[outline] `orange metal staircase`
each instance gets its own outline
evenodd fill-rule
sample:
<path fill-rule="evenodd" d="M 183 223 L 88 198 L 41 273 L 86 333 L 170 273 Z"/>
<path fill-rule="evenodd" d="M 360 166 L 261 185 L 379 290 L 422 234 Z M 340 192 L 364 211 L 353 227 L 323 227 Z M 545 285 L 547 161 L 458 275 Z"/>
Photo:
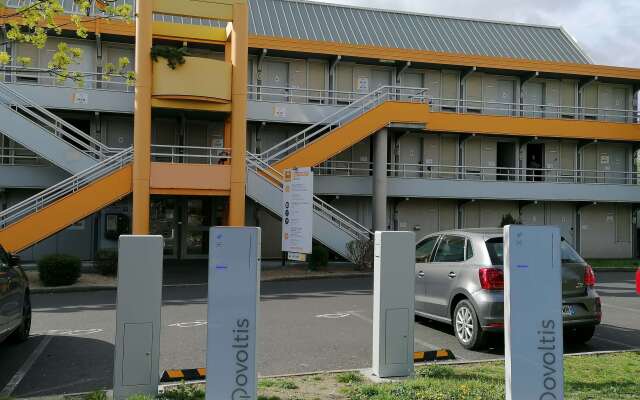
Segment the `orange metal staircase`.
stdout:
<path fill-rule="evenodd" d="M 132 189 L 132 149 L 129 148 L 31 197 L 20 203 L 0 212 L 0 242 L 7 251 L 15 253 L 27 248 L 94 213 L 131 193 Z"/>

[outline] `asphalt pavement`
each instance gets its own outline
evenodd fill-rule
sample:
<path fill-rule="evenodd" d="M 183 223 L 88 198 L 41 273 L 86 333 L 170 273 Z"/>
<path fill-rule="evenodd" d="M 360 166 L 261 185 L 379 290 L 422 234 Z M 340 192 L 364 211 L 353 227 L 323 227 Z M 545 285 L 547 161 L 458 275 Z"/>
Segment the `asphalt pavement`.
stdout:
<path fill-rule="evenodd" d="M 333 370 L 365 368 L 371 364 L 372 279 L 336 279 L 263 283 L 261 290 L 260 319 L 258 341 L 258 372 L 262 376 Z M 37 294 L 32 299 L 34 309 L 32 338 L 20 345 L 0 344 L 0 393 L 11 391 L 13 398 L 84 392 L 111 388 L 115 326 L 115 290 L 81 293 Z M 195 282 L 184 285 L 165 286 L 163 297 L 160 369 L 193 368 L 205 367 L 206 354 L 206 285 Z M 598 289 L 603 299 L 604 320 L 592 341 L 585 345 L 567 347 L 566 352 L 580 352 L 640 349 L 640 297 L 634 293 L 634 273 L 599 273 Z M 418 318 L 415 329 L 415 350 L 450 349 L 459 361 L 503 358 L 503 342 L 495 339 L 493 348 L 482 352 L 465 351 L 457 342 L 449 326 Z"/>

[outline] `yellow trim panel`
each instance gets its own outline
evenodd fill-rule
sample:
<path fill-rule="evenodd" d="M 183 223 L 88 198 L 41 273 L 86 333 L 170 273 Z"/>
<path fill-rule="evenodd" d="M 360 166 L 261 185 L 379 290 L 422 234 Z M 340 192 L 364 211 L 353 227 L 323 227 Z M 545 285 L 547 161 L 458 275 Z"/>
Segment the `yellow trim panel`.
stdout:
<path fill-rule="evenodd" d="M 166 60 L 160 59 L 153 64 L 153 97 L 166 100 L 182 100 L 224 103 L 231 101 L 231 64 L 222 61 L 196 57 L 185 57 L 186 62 L 175 69 L 171 69 L 167 64 Z"/>
<path fill-rule="evenodd" d="M 111 204 L 132 192 L 132 166 L 127 166 L 42 209 L 28 216 L 0 231 L 0 241 L 8 252 L 15 253 L 25 249 L 39 242 Z"/>

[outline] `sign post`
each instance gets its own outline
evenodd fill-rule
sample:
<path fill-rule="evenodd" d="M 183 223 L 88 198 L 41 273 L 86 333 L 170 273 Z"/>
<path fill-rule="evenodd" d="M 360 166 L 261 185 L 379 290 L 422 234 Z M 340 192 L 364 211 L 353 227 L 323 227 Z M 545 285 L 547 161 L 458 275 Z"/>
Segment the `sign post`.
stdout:
<path fill-rule="evenodd" d="M 505 324 L 505 354 L 506 400 L 563 400 L 563 321 L 561 313 L 562 303 L 562 278 L 560 248 L 560 231 L 558 227 L 510 225 L 504 228 Z"/>
<path fill-rule="evenodd" d="M 283 251 L 288 252 L 289 259 L 297 261 L 305 261 L 305 256 L 303 255 L 312 253 L 313 218 L 313 173 L 310 167 L 287 169 L 284 172 L 282 225 L 283 229 L 282 246 Z"/>
<path fill-rule="evenodd" d="M 257 399 L 256 348 L 256 336 L 257 312 L 260 289 L 260 228 L 213 227 L 210 234 L 208 297 L 207 364 L 206 400 L 221 400 L 232 399 L 253 400 Z"/>

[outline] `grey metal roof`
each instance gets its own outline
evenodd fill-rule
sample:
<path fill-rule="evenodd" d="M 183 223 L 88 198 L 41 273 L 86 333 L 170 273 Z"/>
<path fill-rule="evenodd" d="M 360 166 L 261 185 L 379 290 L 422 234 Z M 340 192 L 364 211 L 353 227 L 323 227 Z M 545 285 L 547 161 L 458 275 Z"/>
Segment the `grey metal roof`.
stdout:
<path fill-rule="evenodd" d="M 577 44 L 562 28 L 459 18 L 353 7 L 298 0 L 249 0 L 250 12 L 250 30 L 252 34 L 297 39 L 323 41 L 390 48 L 426 50 L 449 53 L 588 64 L 592 62 Z"/>
<path fill-rule="evenodd" d="M 504 57 L 520 59 L 591 64 L 591 59 L 561 27 L 554 27 L 451 17 L 355 7 L 300 0 L 248 0 L 250 12 L 250 33 L 256 35 L 372 46 L 388 48 L 423 50 L 457 54 Z M 221 26 L 220 21 L 161 15 L 154 15 L 155 20 L 187 24 Z M 60 0 L 67 12 L 78 12 L 73 0 Z M 7 6 L 22 6 L 34 0 L 7 0 Z M 136 0 L 117 0 L 118 3 L 134 4 Z"/>

